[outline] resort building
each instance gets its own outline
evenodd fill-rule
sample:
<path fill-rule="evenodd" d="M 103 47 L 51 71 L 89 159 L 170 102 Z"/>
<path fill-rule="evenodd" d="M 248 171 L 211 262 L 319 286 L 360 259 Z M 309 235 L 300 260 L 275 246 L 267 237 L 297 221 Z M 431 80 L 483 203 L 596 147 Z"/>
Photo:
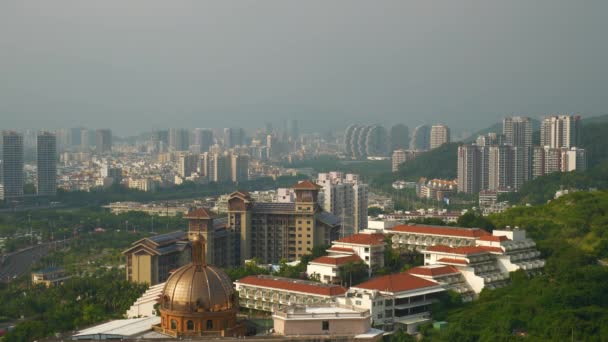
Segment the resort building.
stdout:
<path fill-rule="evenodd" d="M 257 258 L 263 263 L 270 263 L 277 264 L 283 259 L 294 261 L 300 259 L 303 255 L 310 254 L 315 246 L 328 245 L 339 237 L 340 227 L 340 219 L 336 216 L 322 210 L 318 203 L 319 186 L 309 181 L 303 181 L 293 186 L 296 197 L 294 203 L 255 202 L 249 193 L 242 191 L 235 192 L 230 195 L 228 201 L 228 229 L 238 237 L 234 245 L 237 260 L 242 264 L 246 260 Z"/>
<path fill-rule="evenodd" d="M 259 275 L 255 276 L 248 276 L 234 282 L 235 287 L 238 292 L 240 307 L 262 311 L 275 312 L 288 306 L 293 305 L 309 305 L 328 304 L 334 302 L 337 298 L 342 296 L 346 293 L 347 289 L 339 285 L 323 284 L 317 282 L 265 275 Z"/>
<path fill-rule="evenodd" d="M 452 247 L 444 245 L 428 246 L 423 251 L 425 265 L 448 265 L 457 269 L 463 276 L 469 287 L 476 293 L 480 293 L 483 288 L 495 288 L 503 286 L 509 281 L 509 272 L 521 270 L 531 273 L 539 272 L 545 265 L 545 261 L 540 258 L 540 253 L 531 239 L 526 238 L 525 231 L 518 230 L 494 230 L 492 235 L 483 236 L 479 238 L 474 246 L 468 246 Z"/>
<path fill-rule="evenodd" d="M 479 237 L 492 235 L 488 232 L 478 228 L 465 228 L 441 226 L 420 225 L 414 224 L 400 225 L 393 228 L 388 232 L 392 237 L 393 248 L 403 251 L 413 251 L 420 250 L 428 246 L 443 245 L 454 247 L 467 246 L 474 246 Z"/>
<path fill-rule="evenodd" d="M 470 288 L 465 279 L 458 269 L 450 265 L 434 264 L 436 265 L 429 265 L 417 267 L 408 270 L 407 273 L 421 278 L 439 283 L 448 291 L 453 291 L 461 295 L 462 301 L 471 301 L 475 296 L 475 292 Z"/>
<path fill-rule="evenodd" d="M 351 305 L 357 308 L 369 310 L 371 314 L 372 326 L 387 331 L 392 331 L 402 327 L 409 333 L 415 332 L 420 324 L 431 321 L 430 307 L 445 290 L 441 284 L 406 273 L 400 273 L 376 277 L 350 288 L 345 296 L 338 298 L 339 303 L 345 305 Z"/>
<path fill-rule="evenodd" d="M 190 247 L 185 232 L 179 231 L 144 238 L 134 242 L 131 247 L 123 252 L 126 259 L 126 276 L 129 281 L 154 285 L 166 281 L 169 276 L 169 272 L 189 262 L 189 251 Z"/>

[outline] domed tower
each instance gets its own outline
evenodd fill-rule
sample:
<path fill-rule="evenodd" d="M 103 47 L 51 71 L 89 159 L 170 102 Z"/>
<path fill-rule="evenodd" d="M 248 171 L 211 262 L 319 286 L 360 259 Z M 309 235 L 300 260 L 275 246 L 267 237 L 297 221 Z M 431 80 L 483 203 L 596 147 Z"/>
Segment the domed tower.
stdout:
<path fill-rule="evenodd" d="M 237 323 L 236 318 L 238 307 L 235 297 L 235 293 L 230 279 L 224 271 L 206 263 L 205 238 L 201 234 L 190 237 L 192 242 L 192 262 L 176 270 L 167 280 L 160 299 L 160 308 L 161 322 L 159 331 L 166 334 L 177 337 L 182 336 L 237 336 L 242 335 L 243 328 Z"/>

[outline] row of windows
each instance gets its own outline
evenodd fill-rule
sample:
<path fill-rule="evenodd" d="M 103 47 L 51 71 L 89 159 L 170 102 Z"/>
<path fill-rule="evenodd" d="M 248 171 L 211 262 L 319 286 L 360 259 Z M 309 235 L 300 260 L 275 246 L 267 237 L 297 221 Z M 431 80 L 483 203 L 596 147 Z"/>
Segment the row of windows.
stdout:
<path fill-rule="evenodd" d="M 194 323 L 192 320 L 188 320 L 186 324 L 186 329 L 190 331 L 192 331 L 196 328 L 194 328 Z M 177 329 L 177 321 L 173 318 L 170 323 L 170 329 L 175 330 Z M 209 330 L 213 329 L 213 321 L 211 320 L 207 320 L 206 323 L 206 329 Z M 227 325 L 227 322 L 225 322 L 225 325 Z"/>

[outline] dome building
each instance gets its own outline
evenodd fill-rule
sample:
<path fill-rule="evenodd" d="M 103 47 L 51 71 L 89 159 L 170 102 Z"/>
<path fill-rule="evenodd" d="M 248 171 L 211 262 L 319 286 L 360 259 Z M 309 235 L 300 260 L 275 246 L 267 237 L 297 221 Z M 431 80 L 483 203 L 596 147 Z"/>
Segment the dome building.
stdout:
<path fill-rule="evenodd" d="M 238 309 L 235 293 L 230 279 L 226 273 L 220 269 L 206 263 L 205 239 L 202 234 L 191 236 L 192 246 L 192 262 L 176 270 L 167 280 L 160 298 L 160 305 L 159 309 L 161 318 L 160 326 L 154 327 L 158 332 L 175 337 L 188 336 L 243 336 L 244 328 L 235 320 Z"/>

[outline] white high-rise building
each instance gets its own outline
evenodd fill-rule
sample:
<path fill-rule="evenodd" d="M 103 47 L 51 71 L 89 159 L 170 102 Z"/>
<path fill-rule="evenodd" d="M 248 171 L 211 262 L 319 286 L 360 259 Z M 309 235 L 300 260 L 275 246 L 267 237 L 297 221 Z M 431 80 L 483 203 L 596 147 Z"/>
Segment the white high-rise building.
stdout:
<path fill-rule="evenodd" d="M 430 136 L 430 149 L 434 149 L 446 143 L 450 143 L 450 128 L 443 124 L 438 124 L 431 127 Z"/>
<path fill-rule="evenodd" d="M 341 172 L 332 172 L 328 173 L 320 173 L 316 183 L 322 187 L 322 194 L 319 201 L 325 210 L 341 218 L 343 222 L 343 228 L 342 235 L 347 236 L 355 234 L 359 231 L 367 228 L 368 186 L 360 181 L 358 175 L 352 174 L 344 174 Z"/>
<path fill-rule="evenodd" d="M 541 125 L 541 146 L 548 146 L 551 148 L 569 148 L 581 145 L 580 144 L 581 116 L 559 115 L 555 116 L 549 116 L 544 118 Z"/>

